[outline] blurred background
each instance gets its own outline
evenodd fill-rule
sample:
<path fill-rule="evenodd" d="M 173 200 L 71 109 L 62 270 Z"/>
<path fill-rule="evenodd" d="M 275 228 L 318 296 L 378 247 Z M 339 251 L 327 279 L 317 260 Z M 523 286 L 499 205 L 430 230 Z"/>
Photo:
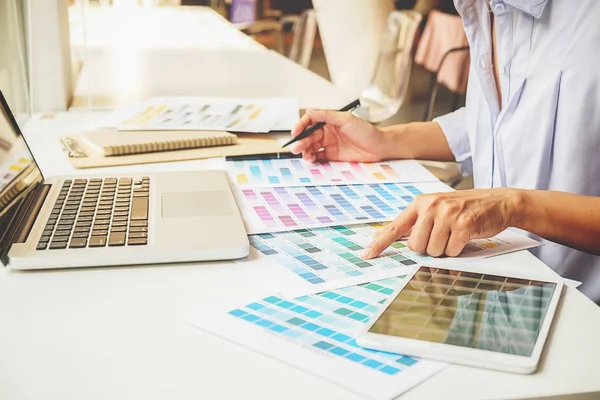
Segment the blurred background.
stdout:
<path fill-rule="evenodd" d="M 176 52 L 192 52 L 196 49 L 249 52 L 266 49 L 279 53 L 300 66 L 331 82 L 350 97 L 359 97 L 368 106 L 370 122 L 382 125 L 428 120 L 463 106 L 469 67 L 469 53 L 462 23 L 451 0 L 39 0 L 0 0 L 0 85 L 18 119 L 24 123 L 33 113 L 86 110 L 107 110 L 138 99 L 146 67 L 140 69 L 141 60 L 148 64 L 148 54 Z M 452 185 L 470 185 L 452 169 Z M 191 67 L 191 73 L 204 74 L 201 63 Z M 175 93 L 145 93 L 175 95 L 202 94 L 181 92 Z M 235 29 L 218 29 L 220 24 L 232 25 Z"/>

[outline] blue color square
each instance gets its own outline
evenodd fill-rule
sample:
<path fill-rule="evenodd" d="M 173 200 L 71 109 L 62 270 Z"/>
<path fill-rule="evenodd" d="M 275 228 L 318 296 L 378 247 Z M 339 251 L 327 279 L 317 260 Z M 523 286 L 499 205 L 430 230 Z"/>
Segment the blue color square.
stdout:
<path fill-rule="evenodd" d="M 352 271 L 348 271 L 347 274 L 352 277 L 359 276 L 363 275 L 364 274 L 360 271 L 356 270 L 350 270 Z"/>
<path fill-rule="evenodd" d="M 321 316 L 323 314 L 319 312 L 314 310 L 310 310 L 304 314 L 306 316 L 312 318 L 317 318 Z"/>
<path fill-rule="evenodd" d="M 323 328 L 316 331 L 317 334 L 328 337 L 329 336 L 333 335 L 336 332 L 332 330 L 327 328 Z"/>
<path fill-rule="evenodd" d="M 317 284 L 325 282 L 326 281 L 321 278 L 318 277 L 309 279 L 307 280 L 312 284 Z"/>
<path fill-rule="evenodd" d="M 341 342 L 345 342 L 351 339 L 352 338 L 348 336 L 340 333 L 339 333 L 335 335 L 331 338 L 333 339 Z"/>
<path fill-rule="evenodd" d="M 302 333 L 292 330 L 286 330 L 288 331 L 284 331 L 283 334 L 291 339 L 296 339 L 301 336 L 302 336 Z"/>
<path fill-rule="evenodd" d="M 320 294 L 324 297 L 330 299 L 337 299 L 335 298 L 340 297 L 340 295 L 333 292 L 326 292 L 322 294 Z"/>
<path fill-rule="evenodd" d="M 315 347 L 325 350 L 327 350 L 333 347 L 334 347 L 334 345 L 326 342 L 321 341 L 314 344 L 312 345 Z"/>
<path fill-rule="evenodd" d="M 304 279 L 310 279 L 315 277 L 317 276 L 313 273 L 308 272 L 306 273 L 301 273 L 300 276 L 301 277 Z"/>
<path fill-rule="evenodd" d="M 264 308 L 260 309 L 260 313 L 264 314 L 265 315 L 272 315 L 277 314 L 278 311 L 272 308 L 266 307 L 262 307 Z"/>
<path fill-rule="evenodd" d="M 347 354 L 346 358 L 352 361 L 356 362 L 360 362 L 364 360 L 365 358 L 365 357 L 359 354 L 355 353 L 352 353 L 348 355 Z"/>
<path fill-rule="evenodd" d="M 283 308 L 288 309 L 294 306 L 294 303 L 289 302 L 284 300 L 285 301 L 282 301 L 278 304 L 277 305 Z"/>
<path fill-rule="evenodd" d="M 311 331 L 314 331 L 320 328 L 320 326 L 310 322 L 301 326 L 301 328 Z"/>
<path fill-rule="evenodd" d="M 309 183 L 311 182 L 310 178 L 302 177 L 300 178 L 300 182 L 305 183 Z"/>
<path fill-rule="evenodd" d="M 293 307 L 289 310 L 296 312 L 297 313 L 304 313 L 309 310 L 309 309 L 303 306 L 300 306 L 298 305 Z"/>
<path fill-rule="evenodd" d="M 407 366 L 411 366 L 418 362 L 417 361 L 417 360 L 411 357 L 405 356 L 396 360 L 396 362 Z"/>
<path fill-rule="evenodd" d="M 371 368 L 376 369 L 382 366 L 384 364 L 380 362 L 372 359 L 369 359 L 363 363 L 365 365 Z"/>
<path fill-rule="evenodd" d="M 263 319 L 256 321 L 255 324 L 264 327 L 269 327 L 273 325 L 274 325 L 274 323 L 270 321 L 265 319 Z"/>
<path fill-rule="evenodd" d="M 293 325 L 299 326 L 300 325 L 305 324 L 303 323 L 307 322 L 299 318 L 294 317 L 287 321 L 289 323 Z"/>
<path fill-rule="evenodd" d="M 393 375 L 399 372 L 400 372 L 400 370 L 396 368 L 389 366 L 385 366 L 385 367 L 380 369 L 380 371 L 390 375 Z"/>
<path fill-rule="evenodd" d="M 341 303 L 346 304 L 347 304 L 351 303 L 354 299 L 351 298 L 346 296 L 342 296 L 338 298 L 335 300 Z"/>
<path fill-rule="evenodd" d="M 235 309 L 231 311 L 229 311 L 230 316 L 231 315 L 237 317 L 242 317 L 247 314 L 247 313 L 239 309 Z"/>
<path fill-rule="evenodd" d="M 253 310 L 259 310 L 265 307 L 265 306 L 259 303 L 252 303 L 246 306 L 246 307 Z"/>
<path fill-rule="evenodd" d="M 264 301 L 269 303 L 274 304 L 278 303 L 281 299 L 278 298 L 274 296 L 271 296 L 266 298 L 265 297 Z"/>
<path fill-rule="evenodd" d="M 355 302 L 350 303 L 350 305 L 356 308 L 357 308 L 361 309 L 367 306 L 368 304 L 359 300 L 353 301 Z"/>
<path fill-rule="evenodd" d="M 382 288 L 384 289 L 380 289 L 379 292 L 384 294 L 389 295 L 393 294 L 393 290 L 389 288 Z"/>
<path fill-rule="evenodd" d="M 248 314 L 242 317 L 245 321 L 254 322 L 260 319 L 258 316 L 252 314 Z"/>
<path fill-rule="evenodd" d="M 329 351 L 334 354 L 338 355 L 343 356 L 349 353 L 349 351 L 345 349 L 338 347 L 336 347 L 330 350 Z"/>
<path fill-rule="evenodd" d="M 302 296 L 295 299 L 295 300 L 303 302 L 309 299 L 311 297 L 309 296 Z"/>
<path fill-rule="evenodd" d="M 337 320 L 333 317 L 329 315 L 324 315 L 318 319 L 323 323 L 327 323 L 329 324 L 337 322 L 335 321 Z"/>
<path fill-rule="evenodd" d="M 374 313 L 378 311 L 378 307 L 372 306 L 370 305 L 366 307 L 365 310 L 371 313 Z"/>
<path fill-rule="evenodd" d="M 271 326 L 269 329 L 275 332 L 280 333 L 287 331 L 289 329 L 284 326 L 276 324 L 276 325 Z"/>

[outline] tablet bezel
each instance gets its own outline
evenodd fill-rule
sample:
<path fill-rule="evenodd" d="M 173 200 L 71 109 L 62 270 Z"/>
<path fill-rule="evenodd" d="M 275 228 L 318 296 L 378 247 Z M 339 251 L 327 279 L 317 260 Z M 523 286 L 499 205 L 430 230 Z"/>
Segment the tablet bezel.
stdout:
<path fill-rule="evenodd" d="M 529 374 L 536 371 L 542 351 L 558 306 L 563 287 L 563 280 L 559 277 L 553 278 L 542 278 L 538 276 L 525 274 L 502 273 L 499 269 L 488 266 L 484 269 L 470 266 L 460 266 L 454 265 L 445 267 L 440 265 L 432 266 L 423 265 L 416 268 L 406 280 L 404 284 L 393 293 L 368 323 L 365 328 L 356 338 L 358 344 L 362 347 L 383 351 L 469 366 L 522 374 Z M 541 325 L 539 333 L 531 355 L 525 356 L 495 352 L 486 350 L 439 343 L 368 332 L 375 323 L 389 307 L 406 285 L 410 282 L 421 267 L 427 267 L 476 273 L 481 273 L 519 279 L 533 280 L 556 284 L 555 289 L 548 306 L 548 310 Z"/>

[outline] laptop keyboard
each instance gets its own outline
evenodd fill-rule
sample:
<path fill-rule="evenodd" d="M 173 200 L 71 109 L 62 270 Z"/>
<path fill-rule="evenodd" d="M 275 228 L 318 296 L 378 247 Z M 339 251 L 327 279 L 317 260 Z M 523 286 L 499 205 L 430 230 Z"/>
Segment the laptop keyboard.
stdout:
<path fill-rule="evenodd" d="M 65 180 L 37 246 L 37 250 L 72 249 L 91 247 L 109 247 L 144 245 L 148 243 L 148 217 L 150 178 L 144 177 L 138 180 L 130 177 L 122 178 L 103 178 Z"/>

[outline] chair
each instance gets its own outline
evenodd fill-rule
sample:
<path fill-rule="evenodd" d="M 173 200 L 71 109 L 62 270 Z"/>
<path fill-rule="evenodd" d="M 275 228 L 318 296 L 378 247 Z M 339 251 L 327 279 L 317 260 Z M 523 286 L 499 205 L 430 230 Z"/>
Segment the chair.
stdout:
<path fill-rule="evenodd" d="M 379 123 L 391 117 L 397 113 L 403 103 L 408 86 L 411 70 L 413 45 L 416 32 L 423 15 L 413 11 L 392 11 L 389 16 L 387 22 L 387 29 L 383 37 L 381 50 L 374 75 L 369 86 L 361 92 L 360 99 L 364 106 L 369 108 L 369 121 L 373 123 Z"/>
<path fill-rule="evenodd" d="M 293 15 L 284 16 L 279 20 L 283 28 L 288 24 L 292 24 L 292 43 L 290 48 L 286 55 L 290 59 L 304 67 L 308 68 L 311 59 L 317 28 L 316 12 L 312 9 L 309 9 L 302 12 L 299 16 Z"/>

